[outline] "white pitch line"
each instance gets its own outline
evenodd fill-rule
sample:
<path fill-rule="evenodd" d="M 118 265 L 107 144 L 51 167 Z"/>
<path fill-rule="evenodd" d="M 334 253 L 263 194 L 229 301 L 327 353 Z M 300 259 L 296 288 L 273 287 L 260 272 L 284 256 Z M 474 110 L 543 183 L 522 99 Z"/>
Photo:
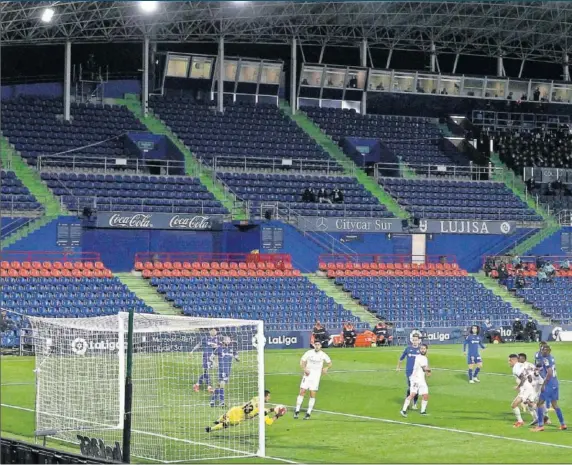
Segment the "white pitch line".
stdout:
<path fill-rule="evenodd" d="M 477 432 L 429 425 L 425 424 L 412 423 L 403 421 L 380 418 L 346 413 L 314 409 L 314 412 L 363 420 L 375 421 L 383 423 L 403 425 L 454 433 L 497 439 L 508 441 L 518 442 L 536 445 L 552 447 L 572 450 L 572 446 L 524 439 Z M 287 407 L 293 409 L 295 406 L 289 406 Z"/>
<path fill-rule="evenodd" d="M 271 456 L 265 456 L 264 458 L 275 460 L 279 462 L 287 463 L 292 464 L 301 464 L 301 462 L 297 462 L 292 460 L 279 457 Z M 0 406 L 17 410 L 25 411 L 34 413 L 36 411 L 33 409 L 1 403 Z M 208 447 L 212 447 L 213 446 L 207 445 Z M 226 451 L 226 448 L 219 448 L 221 449 L 225 449 Z M 202 443 L 197 443 L 200 444 Z"/>

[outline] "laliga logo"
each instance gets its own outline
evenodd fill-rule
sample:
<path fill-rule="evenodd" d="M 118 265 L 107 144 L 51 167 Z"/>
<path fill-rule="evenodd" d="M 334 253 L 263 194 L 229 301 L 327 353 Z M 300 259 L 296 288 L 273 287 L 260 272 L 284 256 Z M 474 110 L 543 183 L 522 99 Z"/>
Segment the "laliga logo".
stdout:
<path fill-rule="evenodd" d="M 552 335 L 555 341 L 561 341 L 561 337 L 560 334 L 563 330 L 563 328 L 561 327 L 555 327 L 552 331 Z"/>
<path fill-rule="evenodd" d="M 443 342 L 450 339 L 450 334 L 438 332 L 436 333 L 431 333 L 427 335 L 427 339 L 429 340 Z"/>
<path fill-rule="evenodd" d="M 252 339 L 252 343 L 255 348 L 258 348 L 259 346 L 259 340 L 260 336 L 259 335 L 255 335 Z M 266 344 L 266 337 L 263 337 L 262 340 L 262 346 L 263 348 Z"/>
<path fill-rule="evenodd" d="M 113 214 L 109 220 L 109 226 L 114 227 L 118 227 L 145 228 L 149 228 L 153 226 L 151 223 L 151 215 L 147 214 L 138 214 L 123 216 L 119 214 Z"/>
<path fill-rule="evenodd" d="M 174 228 L 183 228 L 203 230 L 210 228 L 210 218 L 205 216 L 201 216 L 187 217 L 178 215 L 174 215 L 169 222 L 169 227 Z"/>
<path fill-rule="evenodd" d="M 78 355 L 84 355 L 86 352 L 88 348 L 88 344 L 86 340 L 82 338 L 77 338 L 72 341 L 71 345 L 72 351 L 73 352 Z"/>
<path fill-rule="evenodd" d="M 427 232 L 428 226 L 428 221 L 426 220 L 420 220 L 419 224 L 419 228 L 420 232 L 424 233 Z"/>
<path fill-rule="evenodd" d="M 511 231 L 511 227 L 510 223 L 507 222 L 503 222 L 500 226 L 501 233 L 506 234 L 507 234 Z"/>

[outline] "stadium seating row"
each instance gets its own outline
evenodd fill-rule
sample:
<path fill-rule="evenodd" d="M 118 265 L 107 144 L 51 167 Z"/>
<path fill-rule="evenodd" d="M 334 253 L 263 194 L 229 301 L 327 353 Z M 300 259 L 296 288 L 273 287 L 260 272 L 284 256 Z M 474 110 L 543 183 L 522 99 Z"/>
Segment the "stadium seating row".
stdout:
<path fill-rule="evenodd" d="M 346 262 L 341 262 L 331 263 L 319 262 L 319 268 L 321 271 L 332 270 L 409 270 L 416 270 L 420 271 L 427 270 L 458 270 L 459 268 L 458 263 L 388 263 L 366 262 L 362 263 Z"/>
<path fill-rule="evenodd" d="M 113 275 L 111 271 L 107 269 L 69 269 L 65 268 L 59 269 L 30 269 L 18 268 L 20 269 L 11 268 L 9 269 L 0 269 L 0 277 L 22 277 L 26 278 L 45 277 L 63 277 L 86 278 L 91 278 L 112 277 Z"/>
<path fill-rule="evenodd" d="M 355 324 L 357 328 L 364 329 L 368 326 L 320 290 L 305 277 L 299 276 L 290 278 L 270 277 L 242 277 L 238 279 L 229 277 L 200 277 L 182 278 L 165 277 L 152 279 L 151 284 L 170 301 L 185 314 L 194 316 L 211 317 L 262 319 L 266 324 L 303 330 L 310 330 L 317 319 L 330 325 L 341 327 L 342 323 L 349 321 Z"/>
<path fill-rule="evenodd" d="M 10 171 L 0 170 L 0 210 L 5 212 L 10 211 L 18 211 L 22 212 L 31 211 L 42 209 L 42 205 L 37 200 L 23 184 L 19 178 L 17 178 L 14 172 Z"/>
<path fill-rule="evenodd" d="M 366 277 L 389 276 L 419 277 L 424 276 L 467 276 L 468 274 L 466 270 L 453 270 L 415 269 L 404 270 L 402 269 L 371 269 L 337 270 L 329 269 L 326 274 L 330 278 L 343 277 L 343 276 Z"/>
<path fill-rule="evenodd" d="M 149 101 L 154 111 L 193 152 L 197 157 L 209 165 L 213 164 L 213 160 L 217 157 L 216 167 L 237 167 L 254 169 L 271 168 L 275 165 L 285 170 L 289 168 L 282 164 L 282 159 L 303 160 L 310 163 L 321 163 L 331 170 L 343 171 L 340 166 L 300 128 L 274 105 L 260 104 L 256 105 L 240 103 L 227 105 L 224 114 L 215 113 L 209 106 L 186 97 L 174 96 L 153 96 Z"/>
<path fill-rule="evenodd" d="M 516 296 L 521 298 L 536 309 L 540 311 L 542 315 L 562 324 L 572 324 L 572 273 L 568 273 L 567 277 L 556 277 L 550 282 L 540 282 L 535 279 L 527 280 L 525 288 L 521 289 L 516 289 Z M 511 283 L 506 284 L 512 287 Z"/>
<path fill-rule="evenodd" d="M 238 278 L 243 277 L 296 277 L 301 275 L 300 270 L 285 269 L 287 270 L 273 269 L 247 269 L 191 269 L 172 269 L 156 269 L 154 270 L 146 269 L 142 271 L 143 278 L 162 277 L 234 277 Z"/>
<path fill-rule="evenodd" d="M 150 270 L 272 270 L 276 269 L 289 270 L 293 269 L 292 264 L 288 262 L 283 262 L 276 264 L 270 261 L 246 262 L 228 262 L 224 261 L 220 262 L 215 261 L 211 262 L 180 262 L 176 261 L 171 263 L 167 261 L 163 262 L 158 261 L 152 262 L 141 262 L 139 261 L 135 263 L 135 271 Z"/>
<path fill-rule="evenodd" d="M 434 164 L 451 165 L 463 161 L 466 166 L 470 163 L 458 155 L 455 161 L 448 156 L 439 146 L 442 135 L 439 129 L 430 119 L 377 115 L 371 114 L 361 115 L 353 110 L 344 110 L 328 108 L 306 107 L 302 108 L 314 122 L 335 141 L 339 143 L 346 137 L 361 137 L 379 139 L 397 156 L 410 163 L 419 164 Z"/>
<path fill-rule="evenodd" d="M 18 261 L 2 261 L 0 264 L 0 269 L 7 270 L 13 269 L 17 270 L 21 269 L 28 270 L 73 270 L 84 270 L 82 269 L 90 270 L 94 269 L 101 270 L 105 270 L 106 268 L 103 263 L 98 261 L 94 262 L 88 261 L 84 262 L 80 261 L 66 261 L 62 262 L 58 261 L 50 262 L 52 261 L 31 261 L 33 262 L 25 261 L 22 262 Z"/>
<path fill-rule="evenodd" d="M 486 288 L 471 277 L 451 277 L 447 276 L 423 277 L 344 277 L 335 278 L 335 283 L 364 305 L 380 318 L 400 324 L 400 322 L 418 325 L 426 328 L 468 326 L 474 324 L 481 324 L 487 317 L 500 325 L 511 325 L 515 317 L 526 319 L 526 316 Z"/>

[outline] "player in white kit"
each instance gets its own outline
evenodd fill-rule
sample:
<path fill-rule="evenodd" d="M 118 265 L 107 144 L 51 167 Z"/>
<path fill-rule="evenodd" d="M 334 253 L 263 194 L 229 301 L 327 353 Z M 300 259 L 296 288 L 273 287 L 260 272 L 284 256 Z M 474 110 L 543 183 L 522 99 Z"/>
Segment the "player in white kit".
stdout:
<path fill-rule="evenodd" d="M 517 421 L 514 423 L 514 427 L 518 428 L 524 425 L 521 414 L 520 405 L 527 408 L 535 421 L 535 409 L 536 399 L 535 390 L 532 383 L 534 374 L 536 369 L 534 365 L 526 361 L 526 354 L 511 354 L 509 357 L 509 364 L 512 369 L 512 373 L 515 377 L 517 382 L 515 389 L 518 393 L 511 405 Z"/>
<path fill-rule="evenodd" d="M 301 357 L 300 365 L 304 374 L 300 386 L 300 390 L 297 399 L 294 417 L 297 420 L 306 391 L 310 390 L 310 398 L 308 404 L 308 408 L 304 420 L 309 420 L 312 410 L 315 404 L 315 397 L 319 387 L 321 375 L 327 373 L 327 371 L 332 365 L 331 359 L 326 353 L 322 351 L 322 343 L 315 341 L 313 350 L 309 350 Z"/>
<path fill-rule="evenodd" d="M 412 374 L 409 379 L 410 381 L 410 395 L 406 398 L 400 413 L 403 417 L 407 417 L 407 410 L 412 400 L 418 395 L 422 398 L 420 414 L 425 415 L 428 402 L 428 387 L 426 377 L 431 375 L 431 370 L 429 367 L 427 356 L 428 347 L 425 343 L 420 346 L 420 354 L 416 356 Z"/>

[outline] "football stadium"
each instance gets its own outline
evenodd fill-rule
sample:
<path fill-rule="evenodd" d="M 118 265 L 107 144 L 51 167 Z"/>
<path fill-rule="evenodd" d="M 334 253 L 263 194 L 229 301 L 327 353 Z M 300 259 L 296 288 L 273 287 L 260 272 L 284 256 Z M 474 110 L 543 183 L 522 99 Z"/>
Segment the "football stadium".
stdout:
<path fill-rule="evenodd" d="M 572 3 L 514 1 L 313 1 L 80 1 L 0 2 L 0 134 L 1 190 L 0 313 L 1 463 L 34 463 L 572 463 L 572 47 Z"/>

